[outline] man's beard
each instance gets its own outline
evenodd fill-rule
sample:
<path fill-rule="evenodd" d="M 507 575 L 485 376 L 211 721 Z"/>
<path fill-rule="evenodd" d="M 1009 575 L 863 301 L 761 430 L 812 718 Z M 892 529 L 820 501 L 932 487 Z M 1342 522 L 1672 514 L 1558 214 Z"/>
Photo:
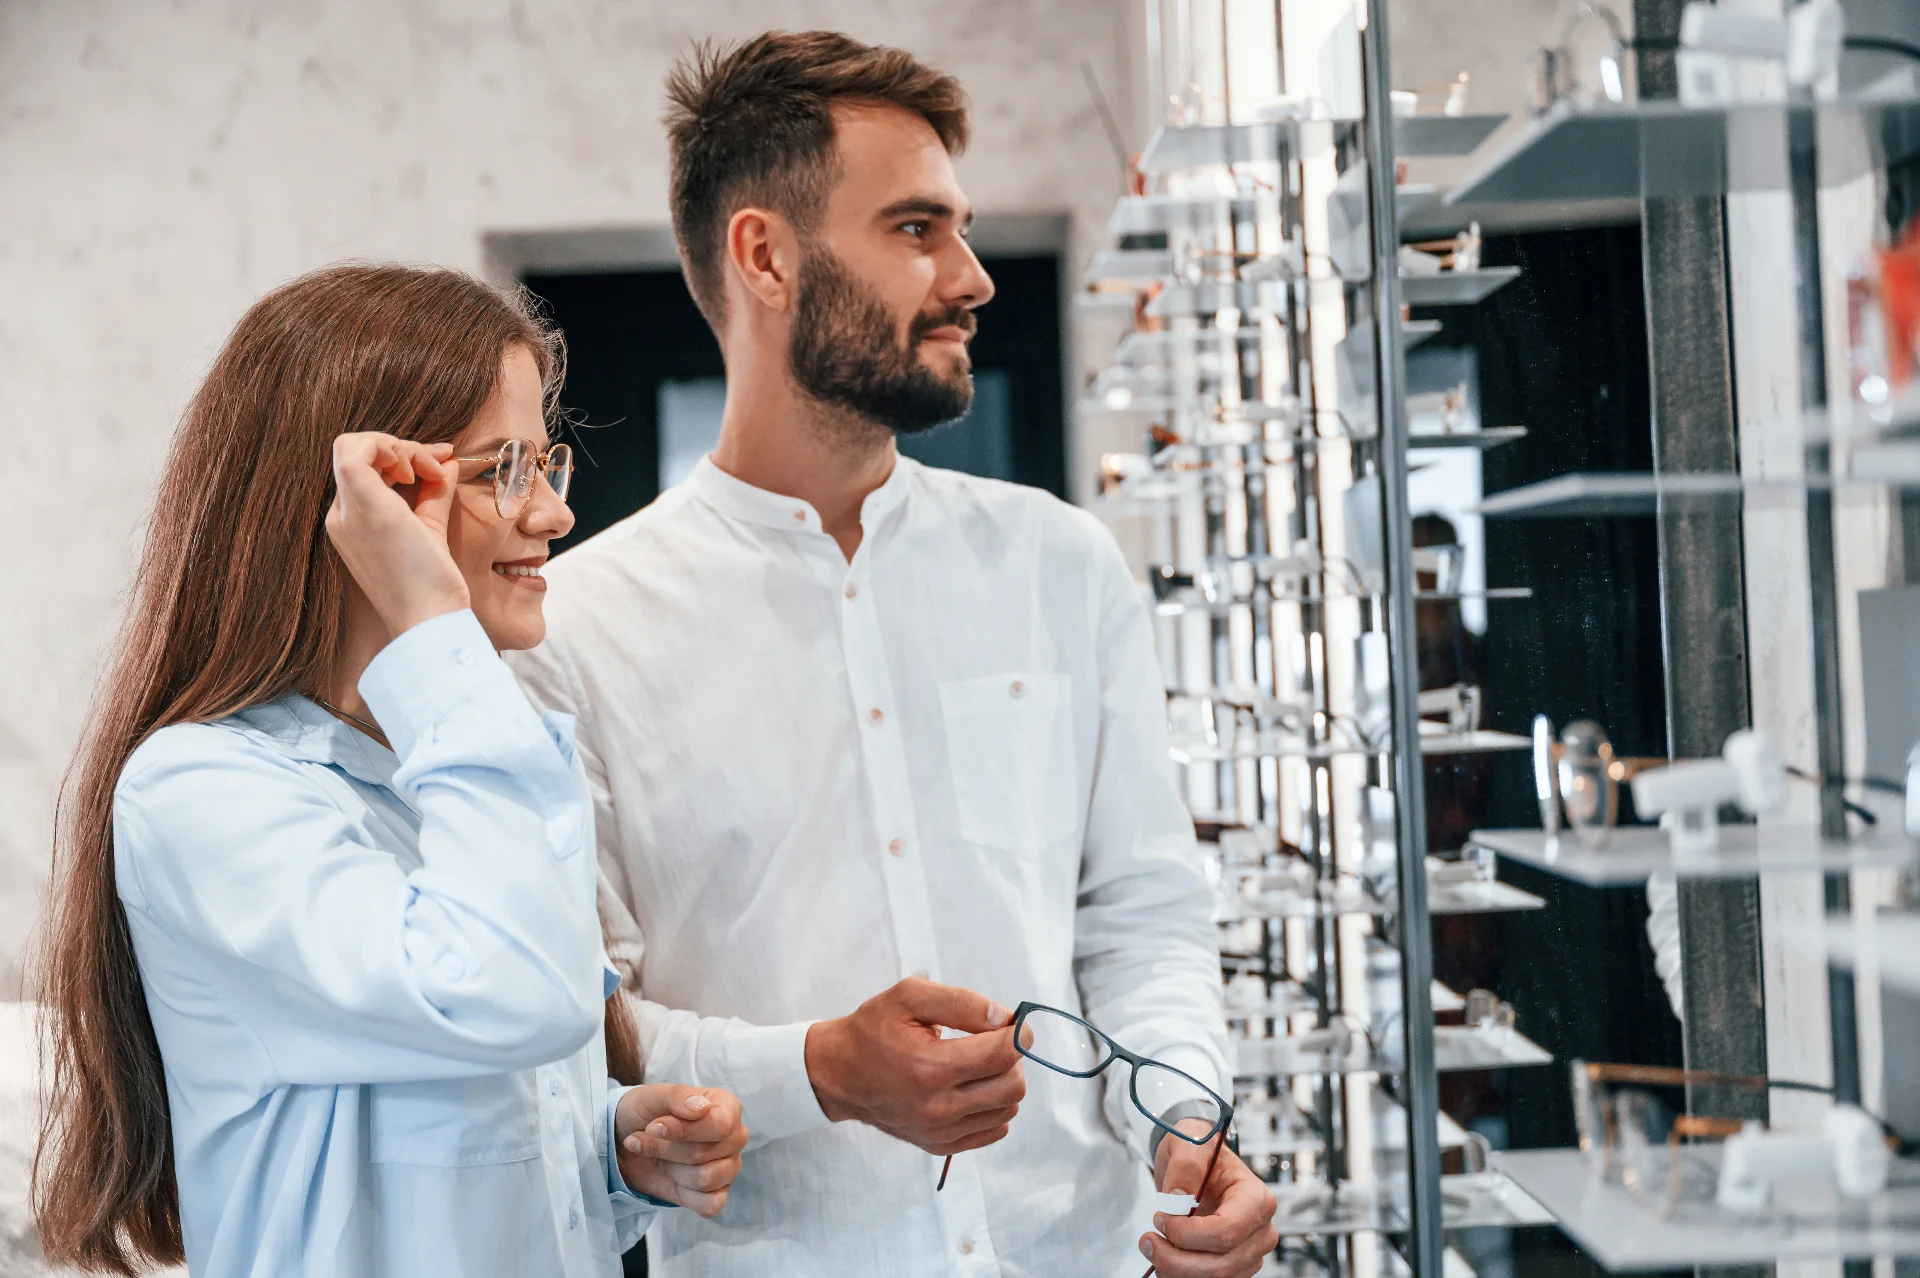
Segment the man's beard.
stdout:
<path fill-rule="evenodd" d="M 971 313 L 961 306 L 914 317 L 903 348 L 897 341 L 895 320 L 878 297 L 857 281 L 835 255 L 818 244 L 808 246 L 801 268 L 790 345 L 790 360 L 796 382 L 810 397 L 900 434 L 917 434 L 965 416 L 974 397 L 971 374 L 963 370 L 946 379 L 921 363 L 916 355 L 926 333 L 950 325 L 970 334 L 976 325 Z"/>

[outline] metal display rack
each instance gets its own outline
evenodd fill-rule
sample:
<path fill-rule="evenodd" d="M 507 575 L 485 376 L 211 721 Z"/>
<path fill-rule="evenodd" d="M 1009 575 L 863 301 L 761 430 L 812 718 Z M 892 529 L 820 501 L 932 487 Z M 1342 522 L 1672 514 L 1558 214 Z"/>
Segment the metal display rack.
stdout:
<path fill-rule="evenodd" d="M 1546 1065 L 1552 1057 L 1513 1026 L 1453 1025 L 1470 1003 L 1431 980 L 1433 915 L 1539 909 L 1541 899 L 1495 880 L 1492 860 L 1428 858 L 1420 778 L 1428 756 L 1525 750 L 1529 739 L 1479 725 L 1477 689 L 1420 689 L 1413 614 L 1415 598 L 1461 598 L 1459 590 L 1419 589 L 1406 493 L 1410 449 L 1487 449 L 1525 437 L 1521 426 L 1410 435 L 1402 371 L 1403 352 L 1441 327 L 1404 318 L 1403 303 L 1471 306 L 1518 277 L 1515 268 L 1402 271 L 1399 220 L 1439 200 L 1434 188 L 1396 186 L 1396 146 L 1419 155 L 1468 155 L 1502 124 L 1501 115 L 1395 118 L 1389 103 L 1385 0 L 1373 0 L 1361 44 L 1366 99 L 1344 115 L 1329 110 L 1311 67 L 1287 65 L 1277 6 L 1239 0 L 1206 10 L 1148 0 L 1149 81 L 1161 120 L 1084 276 L 1081 314 L 1130 314 L 1134 322 L 1081 397 L 1080 413 L 1141 423 L 1144 450 L 1105 458 L 1100 513 L 1143 530 L 1177 763 L 1214 871 L 1242 1152 L 1280 1193 L 1283 1241 L 1270 1273 L 1470 1275 L 1443 1237 L 1448 1229 L 1542 1223 L 1546 1212 L 1497 1170 L 1442 1177 L 1442 1152 L 1474 1144 L 1437 1105 L 1437 1073 Z M 1260 40 L 1287 83 L 1226 71 L 1223 58 Z M 1525 589 L 1493 589 L 1475 598 L 1526 598 Z"/>
<path fill-rule="evenodd" d="M 1853 870 L 1916 866 L 1916 848 L 1892 810 L 1869 836 L 1851 833 L 1838 786 L 1823 786 L 1818 825 L 1728 826 L 1713 852 L 1677 855 L 1661 829 L 1476 831 L 1461 862 L 1427 856 L 1422 768 L 1428 756 L 1525 749 L 1532 742 L 1478 723 L 1478 691 L 1419 688 L 1414 602 L 1470 597 L 1456 588 L 1422 589 L 1414 561 L 1407 484 L 1413 450 L 1496 447 L 1528 436 L 1517 424 L 1415 434 L 1407 410 L 1405 351 L 1440 330 L 1405 307 L 1475 305 L 1519 276 L 1518 268 L 1480 266 L 1476 238 L 1457 271 L 1402 257 L 1403 228 L 1450 209 L 1549 208 L 1785 190 L 1793 205 L 1804 464 L 1789 475 L 1659 463 L 1651 473 L 1569 474 L 1485 498 L 1483 517 L 1708 519 L 1790 507 L 1806 528 L 1818 774 L 1845 776 L 1833 507 L 1842 490 L 1920 486 L 1920 395 L 1898 403 L 1867 430 L 1828 408 L 1818 200 L 1821 189 L 1920 155 L 1920 94 L 1912 87 L 1747 105 L 1557 105 L 1514 135 L 1452 191 L 1398 183 L 1398 155 L 1470 155 L 1500 127 L 1501 116 L 1395 117 L 1389 95 L 1387 0 L 1369 0 L 1359 34 L 1360 86 L 1319 83 L 1277 29 L 1288 8 L 1229 0 L 1204 12 L 1173 0 L 1147 0 L 1149 97 L 1160 120 L 1087 273 L 1081 313 L 1130 314 L 1134 325 L 1087 388 L 1079 411 L 1144 427 L 1144 450 L 1103 458 L 1101 513 L 1130 525 L 1143 549 L 1169 697 L 1174 756 L 1214 868 L 1242 1153 L 1277 1187 L 1283 1243 L 1266 1272 L 1286 1275 L 1471 1274 L 1446 1232 L 1555 1222 L 1606 1268 L 1629 1270 L 1920 1250 L 1909 1226 L 1920 1170 L 1900 1161 L 1887 1191 L 1869 1202 L 1797 1198 L 1791 1210 L 1736 1218 L 1694 1198 L 1660 1218 L 1617 1184 L 1598 1183 L 1578 1150 L 1494 1154 L 1488 1167 L 1442 1176 L 1442 1158 L 1476 1146 L 1438 1104 L 1438 1073 L 1552 1064 L 1512 1020 L 1437 1024 L 1476 1005 L 1433 981 L 1431 920 L 1440 914 L 1542 909 L 1542 899 L 1464 866 L 1497 856 L 1589 885 L 1641 883 L 1654 873 L 1723 884 L 1778 871 L 1824 875 L 1830 922 L 1808 941 L 1828 953 L 1835 1100 L 1859 1098 L 1851 967 L 1865 953 L 1898 984 L 1920 988 L 1914 914 L 1861 941 L 1841 919 Z M 1269 83 L 1234 54 L 1265 42 L 1281 77 Z M 1686 1145 L 1689 1176 L 1713 1176 L 1714 1149 Z M 1526 587 L 1496 587 L 1473 597 L 1527 599 Z"/>

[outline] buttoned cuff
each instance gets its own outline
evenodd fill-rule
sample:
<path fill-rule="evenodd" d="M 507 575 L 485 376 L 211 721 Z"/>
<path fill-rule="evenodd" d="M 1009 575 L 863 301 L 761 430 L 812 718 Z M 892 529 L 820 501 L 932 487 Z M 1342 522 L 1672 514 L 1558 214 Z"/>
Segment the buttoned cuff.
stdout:
<path fill-rule="evenodd" d="M 743 1117 L 755 1145 L 830 1125 L 818 1101 L 805 1065 L 805 1035 L 815 1022 L 809 1021 L 777 1026 L 757 1026 L 735 1022 L 724 1037 L 722 1071 L 726 1086 L 740 1098 Z"/>
<path fill-rule="evenodd" d="M 610 1081 L 606 1108 L 605 1161 L 608 1193 L 611 1199 L 633 1201 L 653 1207 L 665 1209 L 677 1207 L 674 1203 L 664 1201 L 634 1189 L 625 1182 L 619 1167 L 619 1147 L 617 1141 L 617 1112 L 621 1100 L 631 1087 L 614 1084 Z"/>
<path fill-rule="evenodd" d="M 465 609 L 423 621 L 394 639 L 375 656 L 361 676 L 358 688 L 399 759 L 405 760 L 424 735 L 455 708 L 474 699 L 510 693 L 525 707 L 524 697 L 471 609 Z"/>

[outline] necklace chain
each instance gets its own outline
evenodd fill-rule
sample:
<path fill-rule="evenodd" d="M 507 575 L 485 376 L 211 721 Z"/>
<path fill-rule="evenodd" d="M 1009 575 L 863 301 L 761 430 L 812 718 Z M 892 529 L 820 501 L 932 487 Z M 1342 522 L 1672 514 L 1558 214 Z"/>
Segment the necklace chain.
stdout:
<path fill-rule="evenodd" d="M 333 705 L 315 693 L 308 693 L 308 698 L 337 717 L 346 720 L 363 729 L 376 740 L 385 744 L 387 739 L 382 731 L 376 724 Z"/>

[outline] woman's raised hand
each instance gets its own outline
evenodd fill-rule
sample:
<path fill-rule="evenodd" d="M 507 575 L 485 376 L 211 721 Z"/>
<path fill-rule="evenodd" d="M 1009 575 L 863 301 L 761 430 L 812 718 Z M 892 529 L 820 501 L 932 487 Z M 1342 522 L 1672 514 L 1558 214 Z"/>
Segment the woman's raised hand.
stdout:
<path fill-rule="evenodd" d="M 335 440 L 332 457 L 337 493 L 326 520 L 327 533 L 348 569 L 391 632 L 396 636 L 431 618 L 470 606 L 468 587 L 448 549 L 448 528 L 458 475 L 451 444 L 424 444 L 368 431 L 341 435 Z"/>

